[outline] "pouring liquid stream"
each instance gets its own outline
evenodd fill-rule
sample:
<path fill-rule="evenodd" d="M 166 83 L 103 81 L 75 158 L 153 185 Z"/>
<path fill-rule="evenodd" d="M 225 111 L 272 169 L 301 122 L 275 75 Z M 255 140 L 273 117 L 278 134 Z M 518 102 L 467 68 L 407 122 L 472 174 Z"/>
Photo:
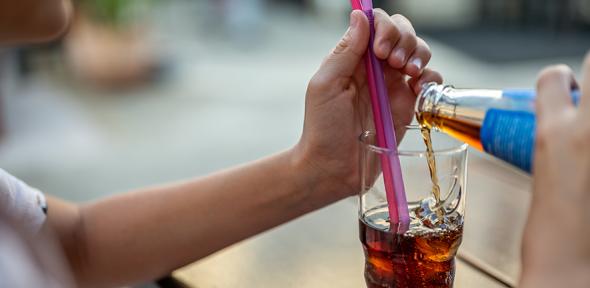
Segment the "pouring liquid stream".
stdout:
<path fill-rule="evenodd" d="M 416 113 L 416 118 L 419 124 L 422 137 L 426 147 L 426 155 L 428 167 L 432 184 L 432 196 L 434 197 L 435 203 L 434 209 L 437 215 L 442 218 L 445 213 L 443 208 L 443 199 L 441 199 L 441 194 L 438 176 L 437 174 L 436 161 L 433 148 L 431 134 L 431 127 L 428 126 L 420 113 Z"/>

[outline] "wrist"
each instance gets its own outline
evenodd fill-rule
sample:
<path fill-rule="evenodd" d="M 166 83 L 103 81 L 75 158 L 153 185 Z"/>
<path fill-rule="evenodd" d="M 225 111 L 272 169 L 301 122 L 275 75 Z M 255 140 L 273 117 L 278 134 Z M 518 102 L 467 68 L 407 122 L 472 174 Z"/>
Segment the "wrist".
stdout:
<path fill-rule="evenodd" d="M 305 200 L 316 209 L 350 196 L 352 188 L 345 185 L 341 179 L 337 179 L 333 175 L 317 164 L 312 153 L 305 149 L 304 145 L 298 144 L 289 150 L 292 175 L 296 185 Z"/>

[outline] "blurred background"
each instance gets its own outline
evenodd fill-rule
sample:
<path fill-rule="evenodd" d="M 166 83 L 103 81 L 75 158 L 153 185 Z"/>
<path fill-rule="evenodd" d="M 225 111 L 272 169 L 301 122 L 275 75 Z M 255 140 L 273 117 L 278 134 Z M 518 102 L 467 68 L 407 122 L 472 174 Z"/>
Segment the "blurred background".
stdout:
<path fill-rule="evenodd" d="M 41 190 L 74 201 L 86 201 L 143 186 L 202 175 L 288 148 L 296 142 L 302 129 L 306 84 L 323 58 L 332 48 L 347 28 L 349 5 L 348 0 L 171 0 L 167 1 L 81 0 L 76 3 L 76 16 L 69 33 L 59 40 L 48 45 L 1 49 L 0 57 L 0 166 Z M 590 0 L 381 0 L 374 4 L 392 13 L 403 13 L 413 22 L 419 34 L 427 40 L 433 51 L 432 67 L 442 72 L 446 82 L 463 87 L 533 87 L 538 70 L 551 63 L 567 63 L 578 71 L 585 52 L 590 48 Z"/>
<path fill-rule="evenodd" d="M 145 185 L 200 175 L 287 148 L 297 141 L 302 125 L 306 84 L 316 68 L 347 27 L 349 4 L 347 0 L 177 0 L 169 1 L 81 0 L 76 3 L 76 18 L 68 34 L 58 41 L 45 45 L 0 50 L 0 163 L 2 167 L 47 192 L 76 201 L 83 201 Z M 419 34 L 427 39 L 433 50 L 432 67 L 442 72 L 447 83 L 470 87 L 533 87 L 537 71 L 547 64 L 562 62 L 578 68 L 584 54 L 590 47 L 590 2 L 581 0 L 445 0 L 380 0 L 374 4 L 392 13 L 403 13 L 414 23 Z"/>

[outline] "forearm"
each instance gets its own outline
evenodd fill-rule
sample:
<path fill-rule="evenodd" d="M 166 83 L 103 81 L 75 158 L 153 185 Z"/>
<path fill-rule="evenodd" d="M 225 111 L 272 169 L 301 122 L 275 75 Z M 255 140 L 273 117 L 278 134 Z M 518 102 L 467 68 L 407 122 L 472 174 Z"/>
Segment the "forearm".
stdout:
<path fill-rule="evenodd" d="M 130 283 L 145 280 L 149 280 L 208 255 L 227 246 L 337 200 L 339 194 L 314 191 L 318 189 L 329 190 L 325 183 L 317 183 L 314 174 L 302 167 L 306 164 L 298 161 L 291 150 L 247 165 L 188 182 L 138 191 L 113 197 L 81 207 L 79 211 L 80 222 L 71 221 L 74 232 L 67 229 L 58 229 L 64 236 L 62 242 L 71 242 L 65 249 L 74 249 L 68 253 L 80 282 L 106 285 Z"/>

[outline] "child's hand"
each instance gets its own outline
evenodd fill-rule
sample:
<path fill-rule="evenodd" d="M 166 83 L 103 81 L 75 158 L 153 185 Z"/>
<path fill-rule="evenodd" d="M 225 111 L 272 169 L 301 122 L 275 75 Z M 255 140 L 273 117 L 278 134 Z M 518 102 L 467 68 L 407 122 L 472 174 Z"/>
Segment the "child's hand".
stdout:
<path fill-rule="evenodd" d="M 364 130 L 371 129 L 370 98 L 366 83 L 364 57 L 369 41 L 369 22 L 362 11 L 353 11 L 350 17 L 350 27 L 336 47 L 323 63 L 309 84 L 306 99 L 306 110 L 303 134 L 295 149 L 296 155 L 316 184 L 323 187 L 316 187 L 338 199 L 356 194 L 360 188 L 359 157 L 360 146 L 359 137 Z M 442 82 L 442 77 L 436 72 L 424 68 L 430 59 L 431 53 L 426 43 L 416 35 L 411 23 L 401 15 L 388 16 L 384 11 L 377 9 L 374 11 L 376 35 L 373 45 L 376 56 L 385 61 L 384 70 L 398 141 L 404 136 L 405 128 L 412 120 L 416 95 L 424 82 Z"/>
<path fill-rule="evenodd" d="M 582 93 L 578 107 L 574 106 L 571 96 L 571 89 L 576 86 L 573 72 L 567 66 L 557 66 L 548 68 L 542 72 L 538 82 L 537 117 L 537 131 L 534 164 L 534 192 L 523 240 L 523 272 L 521 287 L 590 287 L 590 211 L 590 136 L 590 54 L 588 54 L 584 66 L 584 77 L 581 90 Z"/>

